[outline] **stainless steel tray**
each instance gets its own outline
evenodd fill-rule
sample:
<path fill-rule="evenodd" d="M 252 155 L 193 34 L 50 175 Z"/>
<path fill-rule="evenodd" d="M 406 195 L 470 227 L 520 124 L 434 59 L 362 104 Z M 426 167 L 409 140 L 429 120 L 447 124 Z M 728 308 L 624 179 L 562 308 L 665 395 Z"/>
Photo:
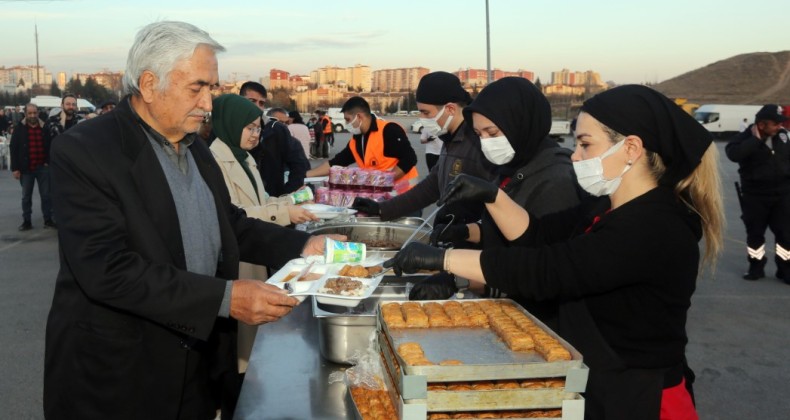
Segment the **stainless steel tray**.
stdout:
<path fill-rule="evenodd" d="M 367 348 L 370 336 L 376 328 L 376 311 L 380 301 L 385 301 L 403 299 L 407 295 L 405 283 L 379 286 L 369 298 L 362 300 L 360 304 L 353 308 L 319 303 L 316 299 L 312 299 L 313 316 L 319 320 L 318 336 L 319 348 L 323 358 L 336 363 L 347 364 L 351 363 L 355 352 Z"/>
<path fill-rule="evenodd" d="M 379 314 L 378 319 L 379 328 L 390 341 L 395 358 L 403 369 L 405 375 L 416 375 L 425 376 L 428 382 L 445 382 L 559 377 L 565 377 L 569 370 L 582 367 L 582 355 L 567 342 L 511 299 L 495 299 L 511 303 L 558 341 L 571 353 L 572 360 L 548 362 L 536 352 L 513 352 L 498 337 L 494 331 L 486 328 L 438 328 L 416 329 L 389 329 Z M 407 366 L 395 350 L 402 342 L 419 342 L 427 358 L 437 364 L 430 366 Z M 459 360 L 465 364 L 456 366 L 441 366 L 437 363 L 448 359 Z M 476 298 L 469 301 L 482 301 Z M 402 304 L 407 301 L 398 301 Z"/>
<path fill-rule="evenodd" d="M 341 223 L 327 224 L 316 228 L 308 229 L 311 234 L 339 234 L 346 235 L 351 242 L 388 241 L 398 246 L 382 247 L 367 246 L 368 250 L 390 251 L 400 249 L 401 245 L 414 233 L 418 226 L 409 225 L 386 222 L 351 222 L 347 223 Z M 431 227 L 427 226 L 412 239 L 417 242 L 428 243 Z"/>
<path fill-rule="evenodd" d="M 567 392 L 557 388 L 474 391 L 429 391 L 425 393 L 425 377 L 398 374 L 394 367 L 397 363 L 385 336 L 379 330 L 378 335 L 385 366 L 394 387 L 398 392 L 398 397 L 406 409 L 400 409 L 401 413 L 406 412 L 413 407 L 425 407 L 425 411 L 432 413 L 437 412 L 453 413 L 453 412 L 542 410 L 563 409 L 563 419 L 582 420 L 584 415 L 584 399 L 579 393 Z M 423 389 L 423 398 L 407 398 L 410 394 L 414 396 L 414 389 L 410 389 L 410 385 L 416 385 Z"/>

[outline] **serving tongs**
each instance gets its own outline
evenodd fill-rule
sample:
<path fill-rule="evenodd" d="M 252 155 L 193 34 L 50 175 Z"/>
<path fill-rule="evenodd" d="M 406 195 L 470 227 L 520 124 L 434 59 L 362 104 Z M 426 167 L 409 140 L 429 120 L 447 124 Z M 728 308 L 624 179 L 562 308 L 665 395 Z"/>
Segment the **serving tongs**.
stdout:
<path fill-rule="evenodd" d="M 425 218 L 423 222 L 414 231 L 404 242 L 401 247 L 401 250 L 406 247 L 409 243 L 413 241 L 415 237 L 418 233 L 422 232 L 422 237 L 428 233 L 422 231 L 425 227 L 435 216 L 444 206 L 443 204 L 437 206 L 435 210 Z"/>

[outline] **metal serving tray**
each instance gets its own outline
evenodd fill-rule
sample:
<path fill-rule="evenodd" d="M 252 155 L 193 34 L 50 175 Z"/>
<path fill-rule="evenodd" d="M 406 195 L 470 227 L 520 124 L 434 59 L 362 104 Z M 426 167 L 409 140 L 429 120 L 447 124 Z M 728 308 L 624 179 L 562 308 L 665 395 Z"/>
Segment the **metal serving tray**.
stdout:
<path fill-rule="evenodd" d="M 401 299 L 405 298 L 405 286 L 379 286 L 369 298 L 365 299 L 357 306 L 353 308 L 319 303 L 316 299 L 312 299 L 313 316 L 319 321 L 318 336 L 319 348 L 323 357 L 335 363 L 350 364 L 355 352 L 367 348 L 371 333 L 376 329 L 376 309 L 381 301 Z"/>
<path fill-rule="evenodd" d="M 512 352 L 493 330 L 486 328 L 457 328 L 389 329 L 380 315 L 377 317 L 379 326 L 392 346 L 394 357 L 403 369 L 405 375 L 414 375 L 425 376 L 428 382 L 443 382 L 565 377 L 570 369 L 582 368 L 582 356 L 579 352 L 540 321 L 511 299 L 495 299 L 512 304 L 559 342 L 571 353 L 572 360 L 548 362 L 536 352 Z M 394 350 L 401 344 L 406 342 L 418 342 L 423 349 L 427 358 L 437 364 L 429 366 L 408 366 Z M 448 359 L 459 360 L 465 364 L 454 366 L 441 366 L 437 363 Z M 481 301 L 479 298 L 469 301 Z M 395 301 L 402 304 L 407 301 Z"/>
<path fill-rule="evenodd" d="M 402 405 L 401 413 L 408 413 L 410 409 L 417 409 L 429 412 L 463 412 L 486 411 L 541 410 L 562 409 L 563 413 L 562 418 L 568 420 L 582 420 L 584 416 L 584 398 L 578 393 L 565 391 L 556 388 L 472 391 L 429 391 L 425 394 L 425 376 L 410 376 L 396 373 L 395 367 L 398 363 L 394 358 L 394 353 L 382 332 L 378 331 L 379 342 L 388 376 L 388 386 L 394 386 L 398 391 L 397 397 Z M 408 395 L 414 391 L 410 386 L 416 384 L 423 389 L 422 398 L 408 399 Z M 425 417 L 410 417 L 421 419 Z"/>

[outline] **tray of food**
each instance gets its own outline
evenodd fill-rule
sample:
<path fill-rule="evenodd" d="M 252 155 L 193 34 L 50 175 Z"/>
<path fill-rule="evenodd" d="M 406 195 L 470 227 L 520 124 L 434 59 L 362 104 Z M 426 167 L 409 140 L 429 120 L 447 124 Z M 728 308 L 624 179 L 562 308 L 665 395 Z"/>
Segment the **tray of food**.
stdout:
<path fill-rule="evenodd" d="M 376 287 L 383 276 L 384 270 L 381 263 L 387 259 L 383 256 L 372 253 L 362 263 L 336 263 L 326 264 L 323 256 L 294 259 L 288 262 L 265 282 L 287 290 L 302 302 L 309 295 L 322 295 L 322 302 L 344 306 L 356 306 L 360 300 L 369 296 Z M 340 277 L 358 280 L 354 282 L 334 280 L 329 279 Z"/>
<path fill-rule="evenodd" d="M 511 299 L 473 299 L 475 300 L 407 302 L 401 301 L 381 302 L 378 316 L 378 324 L 392 350 L 393 356 L 406 375 L 424 375 L 429 382 L 468 381 L 564 377 L 569 370 L 582 367 L 582 355 L 564 340 Z"/>

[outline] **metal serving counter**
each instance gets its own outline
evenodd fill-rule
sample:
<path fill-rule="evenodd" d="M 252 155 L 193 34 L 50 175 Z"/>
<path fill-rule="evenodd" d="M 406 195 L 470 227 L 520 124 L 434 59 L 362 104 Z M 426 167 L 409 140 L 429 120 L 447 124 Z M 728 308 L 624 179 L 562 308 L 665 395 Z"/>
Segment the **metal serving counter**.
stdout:
<path fill-rule="evenodd" d="M 263 325 L 259 329 L 235 414 L 235 419 L 353 419 L 352 411 L 346 405 L 346 386 L 341 382 L 328 385 L 328 377 L 333 372 L 346 370 L 347 366 L 333 363 L 322 359 L 318 345 L 318 320 L 313 318 L 310 299 L 306 299 L 284 318 L 277 322 Z"/>

